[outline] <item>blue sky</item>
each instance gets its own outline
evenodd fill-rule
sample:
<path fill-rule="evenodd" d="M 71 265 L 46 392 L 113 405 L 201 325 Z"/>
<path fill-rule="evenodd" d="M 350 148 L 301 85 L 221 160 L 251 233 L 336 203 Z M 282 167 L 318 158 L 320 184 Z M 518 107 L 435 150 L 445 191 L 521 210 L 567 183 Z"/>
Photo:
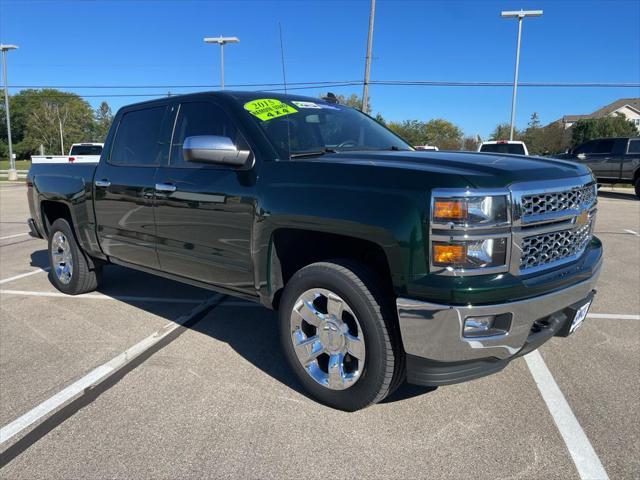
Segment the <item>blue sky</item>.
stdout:
<path fill-rule="evenodd" d="M 0 41 L 21 46 L 8 56 L 9 85 L 216 85 L 219 81 L 219 48 L 202 42 L 203 36 L 236 35 L 242 41 L 225 49 L 225 82 L 229 84 L 282 82 L 278 22 L 282 25 L 288 82 L 361 80 L 368 22 L 369 1 L 294 1 L 50 0 L 0 0 Z M 640 1 L 407 1 L 377 0 L 371 75 L 373 80 L 512 81 L 517 21 L 498 18 L 501 9 L 544 9 L 544 17 L 524 20 L 520 80 L 524 82 L 640 82 Z M 467 134 L 487 135 L 498 122 L 509 121 L 511 89 L 507 87 L 478 88 L 454 87 L 371 86 L 370 93 L 372 108 L 389 120 L 445 118 L 460 126 Z M 521 88 L 518 95 L 517 126 L 523 128 L 534 110 L 545 124 L 567 114 L 588 113 L 618 98 L 640 96 L 639 88 Z M 146 97 L 109 97 L 114 94 L 163 93 L 168 89 L 147 87 L 139 89 L 99 89 L 63 88 L 81 95 L 100 95 L 86 98 L 94 106 L 104 99 L 115 109 Z M 330 88 L 337 93 L 361 93 L 361 86 Z M 204 90 L 200 88 L 170 88 L 175 93 Z M 314 96 L 325 89 L 303 91 Z"/>

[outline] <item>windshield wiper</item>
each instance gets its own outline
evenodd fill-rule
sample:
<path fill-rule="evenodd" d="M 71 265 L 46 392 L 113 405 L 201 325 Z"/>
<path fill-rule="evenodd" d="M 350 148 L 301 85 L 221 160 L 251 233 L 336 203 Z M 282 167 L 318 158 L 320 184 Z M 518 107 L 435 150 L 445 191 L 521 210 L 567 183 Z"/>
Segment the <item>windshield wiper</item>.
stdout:
<path fill-rule="evenodd" d="M 291 159 L 296 158 L 302 158 L 306 157 L 319 156 L 323 155 L 327 153 L 337 153 L 337 151 L 333 149 L 329 148 L 324 148 L 324 149 L 316 151 L 300 152 L 293 152 L 289 155 Z"/>

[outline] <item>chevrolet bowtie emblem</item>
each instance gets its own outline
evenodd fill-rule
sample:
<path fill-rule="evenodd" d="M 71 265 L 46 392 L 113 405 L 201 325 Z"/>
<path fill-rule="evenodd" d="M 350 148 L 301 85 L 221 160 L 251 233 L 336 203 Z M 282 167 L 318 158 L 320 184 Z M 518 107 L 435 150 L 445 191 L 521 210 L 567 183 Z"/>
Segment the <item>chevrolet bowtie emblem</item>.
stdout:
<path fill-rule="evenodd" d="M 575 220 L 575 224 L 578 226 L 582 226 L 587 224 L 589 220 L 589 212 L 587 211 L 583 211 L 577 216 Z"/>

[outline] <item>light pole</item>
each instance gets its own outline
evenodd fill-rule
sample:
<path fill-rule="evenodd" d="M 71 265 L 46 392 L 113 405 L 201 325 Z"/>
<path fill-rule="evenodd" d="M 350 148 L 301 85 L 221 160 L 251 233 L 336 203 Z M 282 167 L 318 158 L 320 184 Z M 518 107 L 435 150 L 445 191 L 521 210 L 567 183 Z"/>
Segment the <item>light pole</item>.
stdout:
<path fill-rule="evenodd" d="M 220 45 L 221 72 L 221 90 L 224 90 L 224 45 L 228 43 L 238 43 L 239 39 L 236 37 L 221 37 L 205 37 L 204 40 L 205 43 L 216 43 Z"/>
<path fill-rule="evenodd" d="M 0 44 L 0 50 L 2 53 L 2 60 L 3 78 L 4 88 L 5 106 L 9 155 L 9 161 L 8 180 L 13 181 L 18 179 L 17 173 L 13 156 L 11 132 L 9 103 L 8 90 L 7 77 L 6 56 L 6 52 L 10 50 L 17 49 L 18 47 L 14 45 L 6 45 Z"/>
<path fill-rule="evenodd" d="M 365 68 L 363 88 L 362 107 L 362 112 L 367 113 L 368 105 L 368 92 L 370 73 L 371 56 L 373 33 L 375 10 L 375 0 L 371 0 L 370 7 L 369 23 L 365 61 Z"/>
<path fill-rule="evenodd" d="M 543 14 L 543 10 L 529 10 L 527 11 L 522 10 L 518 11 L 501 11 L 501 18 L 518 18 L 517 46 L 516 51 L 516 56 L 512 102 L 510 128 L 510 136 L 509 140 L 513 140 L 514 130 L 515 114 L 519 64 L 520 51 L 522 24 L 522 22 L 525 17 L 538 17 Z"/>

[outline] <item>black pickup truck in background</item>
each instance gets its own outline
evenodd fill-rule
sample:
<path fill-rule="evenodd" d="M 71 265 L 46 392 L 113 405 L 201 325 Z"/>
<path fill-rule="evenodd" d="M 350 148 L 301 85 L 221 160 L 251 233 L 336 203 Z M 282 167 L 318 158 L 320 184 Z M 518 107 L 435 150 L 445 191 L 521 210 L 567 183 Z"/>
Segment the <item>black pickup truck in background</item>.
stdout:
<path fill-rule="evenodd" d="M 635 188 L 636 195 L 640 198 L 640 136 L 630 138 L 606 138 L 590 140 L 557 157 L 578 162 L 589 166 L 599 183 L 631 183 Z"/>
<path fill-rule="evenodd" d="M 279 312 L 279 333 L 285 358 L 306 390 L 321 402 L 345 410 L 356 410 L 381 400 L 405 380 L 420 385 L 444 385 L 466 381 L 500 371 L 513 359 L 535 349 L 554 336 L 569 336 L 587 316 L 602 259 L 602 244 L 593 234 L 597 208 L 596 182 L 587 167 L 568 161 L 492 153 L 418 151 L 371 118 L 355 109 L 318 99 L 272 93 L 227 91 L 164 98 L 122 108 L 115 117 L 98 164 L 33 164 L 27 177 L 31 234 L 48 239 L 52 284 L 67 294 L 80 294 L 98 288 L 103 266 L 117 264 L 251 300 Z"/>

